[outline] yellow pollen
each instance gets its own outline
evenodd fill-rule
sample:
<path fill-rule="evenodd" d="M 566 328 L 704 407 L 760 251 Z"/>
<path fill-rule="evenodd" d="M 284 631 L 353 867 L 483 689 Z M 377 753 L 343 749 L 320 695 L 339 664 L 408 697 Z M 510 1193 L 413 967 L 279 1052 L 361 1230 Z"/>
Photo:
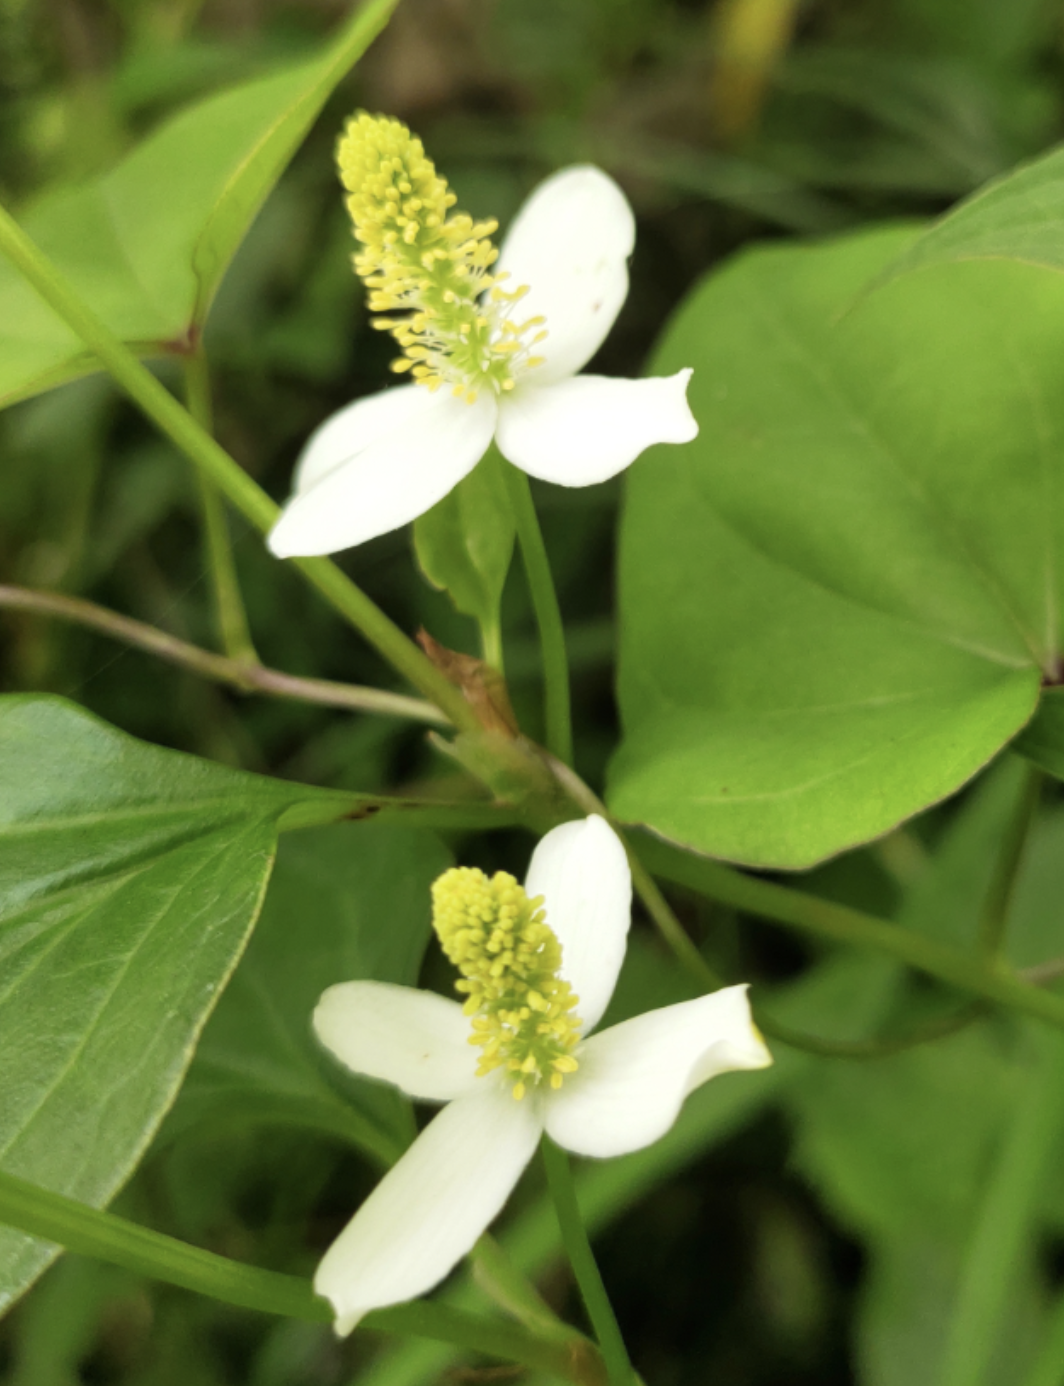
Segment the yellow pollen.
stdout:
<path fill-rule="evenodd" d="M 404 316 L 374 319 L 373 326 L 391 332 L 405 354 L 391 364 L 395 372 L 411 371 L 413 379 L 434 391 L 446 383 L 456 395 L 474 403 L 478 387 L 489 386 L 496 393 L 513 389 L 515 374 L 542 363 L 543 358 L 530 356 L 531 345 L 544 337 L 542 316 L 518 323 L 510 318 L 515 304 L 528 293 L 528 285 L 511 290 L 500 287 L 506 276 L 488 272 L 499 256 L 490 238 L 498 226 L 494 220 L 475 222 L 466 214 L 449 212 L 456 200 L 416 136 L 398 120 L 360 112 L 349 120 L 337 151 L 339 169 L 360 250 L 354 256 L 354 267 L 368 287 L 371 314 L 398 312 Z M 533 343 L 524 339 L 532 331 Z"/>
<path fill-rule="evenodd" d="M 572 1052 L 580 1038 L 580 1022 L 574 1011 L 579 999 L 559 974 L 562 948 L 546 921 L 541 896 L 531 900 L 514 877 L 501 871 L 490 878 L 476 868 L 455 868 L 444 873 L 432 886 L 434 928 L 448 957 L 462 975 L 455 988 L 467 997 L 463 1009 L 471 1019 L 470 1043 L 480 1048 L 478 1076 L 502 1067 L 513 1079 L 513 1096 L 520 1101 L 529 1089 L 545 1083 L 556 1090 L 579 1065 Z"/>

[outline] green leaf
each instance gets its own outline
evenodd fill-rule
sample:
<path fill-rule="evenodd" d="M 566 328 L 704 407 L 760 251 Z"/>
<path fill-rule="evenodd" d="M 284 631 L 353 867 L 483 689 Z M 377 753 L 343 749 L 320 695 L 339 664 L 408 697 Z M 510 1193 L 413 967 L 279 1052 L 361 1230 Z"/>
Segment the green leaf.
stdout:
<path fill-rule="evenodd" d="M 957 1296 L 959 1255 L 954 1247 L 923 1232 L 897 1237 L 877 1238 L 869 1249 L 869 1267 L 861 1290 L 855 1334 L 856 1364 L 862 1386 L 943 1386 L 942 1367 L 950 1312 Z M 1016 1386 L 1032 1356 L 1041 1324 L 1044 1289 L 1034 1264 L 1026 1264 L 1009 1280 L 1007 1305 L 984 1360 L 983 1386 Z"/>
<path fill-rule="evenodd" d="M 905 926 L 970 952 L 978 947 L 983 912 L 998 870 L 1003 841 L 1025 789 L 1025 765 L 1014 756 L 1005 756 L 983 777 L 958 806 L 936 846 L 930 866 L 921 873 L 905 895 L 904 920 Z M 1006 933 L 1006 948 L 1011 940 L 1011 927 Z"/>
<path fill-rule="evenodd" d="M 245 774 L 138 742 L 56 697 L 11 696 L 0 699 L 0 943 L 0 1032 L 4 1037 L 4 1100 L 0 1108 L 0 1168 L 97 1207 L 107 1202 L 131 1172 L 176 1093 L 200 1030 L 234 966 L 257 915 L 270 871 L 279 822 L 341 817 L 345 796 Z M 0 1228 L 0 1308 L 21 1292 L 53 1257 L 54 1247 Z"/>
<path fill-rule="evenodd" d="M 960 1247 L 981 1192 L 986 1163 L 997 1142 L 1017 1074 L 994 1035 L 981 1026 L 874 1064 L 819 1064 L 791 1093 L 799 1130 L 797 1163 L 844 1224 L 867 1236 L 934 1236 Z"/>
<path fill-rule="evenodd" d="M 858 290 L 907 244 L 912 233 L 890 229 L 813 248 L 769 249 L 747 255 L 699 285 L 673 324 L 653 366 L 658 373 L 694 366 L 690 396 L 701 434 L 688 446 L 655 449 L 631 470 L 621 544 L 621 706 L 626 735 L 610 774 L 613 811 L 702 852 L 756 865 L 802 867 L 881 833 L 963 785 L 1023 726 L 1036 706 L 1043 671 L 1054 669 L 1060 640 L 1059 469 L 1064 418 L 1057 363 L 1064 357 L 1064 285 L 1014 265 L 954 266 L 894 285 L 847 313 Z"/>
<path fill-rule="evenodd" d="M 499 645 L 501 596 L 512 558 L 516 526 L 502 469 L 506 464 L 493 446 L 470 475 L 460 482 L 444 499 L 414 522 L 414 541 L 420 567 L 430 582 L 448 592 L 457 610 L 476 619 L 483 634 L 486 659 L 497 664 L 491 656 Z"/>
<path fill-rule="evenodd" d="M 1002 1042 L 1002 1033 L 985 1024 L 875 1063 L 824 1063 L 808 1066 L 788 1091 L 798 1130 L 797 1163 L 841 1221 L 888 1253 L 894 1244 L 918 1241 L 956 1262 L 964 1247 L 967 1231 L 982 1194 L 987 1165 L 1009 1115 L 1016 1082 L 1025 1072 L 1023 1056 L 1015 1057 Z M 1022 768 L 1007 762 L 998 766 L 961 805 L 930 861 L 906 893 L 897 926 L 927 932 L 959 945 L 976 946 L 982 909 L 1003 831 L 1022 788 Z M 912 1028 L 913 1001 L 919 1007 L 921 996 L 907 988 L 894 999 L 895 1020 L 881 1027 L 897 1034 Z M 858 972 L 848 991 L 875 998 L 874 973 L 868 972 L 863 986 Z M 834 1018 L 841 1004 L 825 995 L 821 1013 Z M 884 1013 L 892 1000 L 885 987 L 879 998 Z M 871 959 L 858 955 L 847 960 L 866 968 Z M 879 961 L 880 969 L 897 967 Z"/>
<path fill-rule="evenodd" d="M 1015 742 L 1014 749 L 1038 766 L 1058 779 L 1064 779 L 1064 686 L 1047 688 L 1042 698 L 1037 713 Z"/>
<path fill-rule="evenodd" d="M 400 1155 L 410 1135 L 406 1106 L 391 1089 L 352 1079 L 320 1053 L 311 1036 L 310 1016 L 323 990 L 333 983 L 364 978 L 413 985 L 430 930 L 430 883 L 450 865 L 450 857 L 433 834 L 376 824 L 355 830 L 345 824 L 284 837 L 260 921 L 250 944 L 205 1031 L 170 1123 L 174 1129 L 205 1118 L 306 1125 L 342 1136 L 387 1165 Z"/>
<path fill-rule="evenodd" d="M 989 261 L 1010 260 L 1058 271 L 1064 270 L 1064 149 L 1058 148 L 987 184 L 938 221 L 886 265 L 876 280 L 883 284 L 915 270 L 961 261 Z"/>
<path fill-rule="evenodd" d="M 173 118 L 134 149 L 114 170 L 79 187 L 63 187 L 43 196 L 22 220 L 25 228 L 109 328 L 144 356 L 180 353 L 203 325 L 217 287 L 245 232 L 335 86 L 383 27 L 398 0 L 367 0 L 321 57 L 211 96 Z M 97 368 L 78 340 L 6 261 L 0 261 L 0 405 L 14 402 Z"/>

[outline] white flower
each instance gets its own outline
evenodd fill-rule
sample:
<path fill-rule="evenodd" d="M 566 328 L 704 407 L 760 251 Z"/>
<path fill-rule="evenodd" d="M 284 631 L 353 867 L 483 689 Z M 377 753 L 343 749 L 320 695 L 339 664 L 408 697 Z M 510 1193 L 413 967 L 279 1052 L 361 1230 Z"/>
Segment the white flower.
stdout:
<path fill-rule="evenodd" d="M 401 526 L 431 508 L 474 468 L 494 438 L 503 456 L 532 476 L 566 486 L 587 486 L 618 474 L 651 444 L 689 442 L 698 432 L 685 395 L 690 369 L 667 378 L 632 380 L 577 375 L 606 337 L 628 293 L 627 261 L 634 244 L 634 218 L 623 193 L 608 175 L 589 165 L 559 171 L 535 190 L 511 226 L 496 267 L 489 237 L 495 223 L 473 224 L 468 217 L 445 215 L 454 199 L 417 142 L 400 123 L 362 115 L 351 123 L 339 155 L 357 235 L 365 248 L 354 261 L 371 289 L 370 309 L 402 313 L 376 323 L 393 332 L 408 353 L 395 364 L 421 381 L 363 398 L 332 416 L 313 434 L 296 466 L 293 493 L 267 542 L 278 557 L 319 555 L 341 550 Z"/>
<path fill-rule="evenodd" d="M 350 981 L 327 989 L 314 1014 L 317 1037 L 350 1070 L 394 1085 L 413 1098 L 447 1104 L 385 1176 L 323 1258 L 313 1285 L 335 1308 L 337 1333 L 348 1334 L 368 1310 L 408 1300 L 430 1290 L 448 1273 L 500 1211 L 545 1131 L 560 1146 L 583 1156 L 617 1156 L 648 1146 L 672 1128 L 687 1094 L 718 1073 L 767 1066 L 772 1059 L 751 1020 L 745 986 L 736 986 L 639 1016 L 588 1039 L 610 1000 L 624 956 L 630 918 L 631 880 L 623 846 L 604 820 L 595 816 L 551 830 L 534 851 L 524 891 L 509 877 L 459 869 L 445 874 L 434 888 L 436 926 L 448 955 L 459 960 L 467 1007 L 435 994 L 385 983 Z M 500 1013 L 497 999 L 523 995 L 528 1005 Z M 545 900 L 546 927 L 536 897 Z M 517 956 L 509 974 L 499 967 Z"/>

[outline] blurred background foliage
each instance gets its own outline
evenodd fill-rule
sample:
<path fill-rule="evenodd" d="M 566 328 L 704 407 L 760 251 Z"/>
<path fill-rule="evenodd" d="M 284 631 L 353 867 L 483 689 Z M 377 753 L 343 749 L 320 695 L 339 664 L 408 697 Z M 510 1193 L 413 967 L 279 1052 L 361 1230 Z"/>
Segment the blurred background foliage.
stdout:
<path fill-rule="evenodd" d="M 418 130 L 467 211 L 507 221 L 537 179 L 566 162 L 594 160 L 622 182 L 640 219 L 631 295 L 600 359 L 604 373 L 637 374 L 662 323 L 698 276 L 752 240 L 828 234 L 882 218 L 928 216 L 1061 136 L 1064 113 L 1064 3 L 1041 0 L 404 0 L 389 28 L 334 97 L 258 219 L 226 278 L 207 331 L 220 441 L 279 499 L 302 440 L 333 409 L 383 382 L 390 349 L 367 325 L 331 159 L 342 118 L 357 105 L 396 114 Z M 977 1386 L 1060 1383 L 1043 1348 L 1064 1261 L 1064 1181 L 1046 1181 L 1013 1116 L 1044 1100 L 1045 1042 L 1034 1032 L 999 1019 L 908 1053 L 859 1064 L 786 1050 L 764 1081 L 725 1079 L 696 1098 L 676 1133 L 647 1155 L 584 1172 L 605 1273 L 636 1361 L 651 1386 Z M 314 51 L 346 9 L 333 0 L 0 0 L 0 195 L 18 210 L 52 187 L 103 171 L 180 105 Z M 186 462 L 97 376 L 14 407 L 0 417 L 0 581 L 83 595 L 204 645 L 216 645 L 194 487 Z M 507 1380 L 510 1373 L 360 1336 L 339 1346 L 325 1329 L 244 1314 L 70 1256 L 0 1325 L 0 1379 L 9 1386 L 223 1386 Z M 2 689 L 59 691 L 142 738 L 243 767 L 338 787 L 459 793 L 449 768 L 407 723 L 231 694 L 73 626 L 3 613 Z M 257 1264 L 307 1271 L 377 1172 L 320 1131 L 233 1119 L 204 1096 L 242 1001 L 236 992 L 207 1056 L 119 1208 L 132 1217 Z M 957 801 L 805 878 L 811 889 L 948 938 L 967 928 L 989 886 L 990 856 L 1020 792 L 1017 770 L 1007 763 Z M 795 1024 L 845 1035 L 933 1009 L 943 1001 L 875 959 L 841 958 L 677 893 L 675 905 L 716 966 L 777 988 L 777 1011 Z M 535 489 L 570 630 L 580 771 L 596 787 L 617 731 L 613 695 L 613 543 L 619 484 L 581 490 Z M 266 663 L 293 672 L 388 686 L 390 672 L 234 518 L 235 555 L 257 649 Z M 1004 1289 L 988 1319 L 975 1376 L 950 1338 L 968 1255 L 998 1174 L 1025 1149 L 1021 1245 L 1001 1250 Z M 475 629 L 417 574 L 405 532 L 342 557 L 359 582 L 408 631 L 424 624 L 444 645 L 475 652 Z M 1051 927 L 1064 887 L 1064 809 L 1048 800 L 1017 893 L 1015 936 L 1023 964 L 1061 952 Z M 558 1308 L 580 1319 L 534 1175 L 523 1185 L 506 1236 Z M 537 735 L 539 663 L 528 595 L 516 566 L 504 597 L 507 670 L 521 723 Z M 615 1006 L 632 1013 L 685 994 L 669 963 L 640 932 Z M 521 870 L 528 845 L 506 834 L 452 843 L 466 860 Z M 298 841 L 285 840 L 271 901 L 308 898 Z M 266 968 L 287 915 L 270 904 L 243 969 Z M 409 1138 L 409 1114 L 394 1110 L 394 1140 Z"/>

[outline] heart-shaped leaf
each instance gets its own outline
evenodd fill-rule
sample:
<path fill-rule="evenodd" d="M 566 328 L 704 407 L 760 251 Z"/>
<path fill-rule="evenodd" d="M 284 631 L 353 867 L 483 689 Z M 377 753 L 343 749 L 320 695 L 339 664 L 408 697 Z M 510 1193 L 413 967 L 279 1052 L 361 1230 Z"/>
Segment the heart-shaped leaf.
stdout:
<path fill-rule="evenodd" d="M 930 227 L 883 270 L 880 282 L 887 282 L 903 274 L 938 264 L 976 260 L 1011 260 L 1059 271 L 1064 270 L 1064 148 L 1058 148 L 987 184 Z"/>
<path fill-rule="evenodd" d="M 652 451 L 630 473 L 621 552 L 621 708 L 627 735 L 611 770 L 611 806 L 620 815 L 703 852 L 757 865 L 799 868 L 881 833 L 965 783 L 1022 727 L 1036 706 L 1043 675 L 1056 671 L 1060 642 L 1060 509 L 1064 398 L 1058 368 L 1064 356 L 1064 282 L 1015 265 L 956 265 L 904 279 L 853 305 L 862 288 L 911 241 L 911 232 L 890 229 L 813 248 L 768 249 L 747 255 L 698 286 L 672 325 L 653 368 L 662 373 L 693 365 L 690 399 L 701 430 L 694 443 Z"/>

